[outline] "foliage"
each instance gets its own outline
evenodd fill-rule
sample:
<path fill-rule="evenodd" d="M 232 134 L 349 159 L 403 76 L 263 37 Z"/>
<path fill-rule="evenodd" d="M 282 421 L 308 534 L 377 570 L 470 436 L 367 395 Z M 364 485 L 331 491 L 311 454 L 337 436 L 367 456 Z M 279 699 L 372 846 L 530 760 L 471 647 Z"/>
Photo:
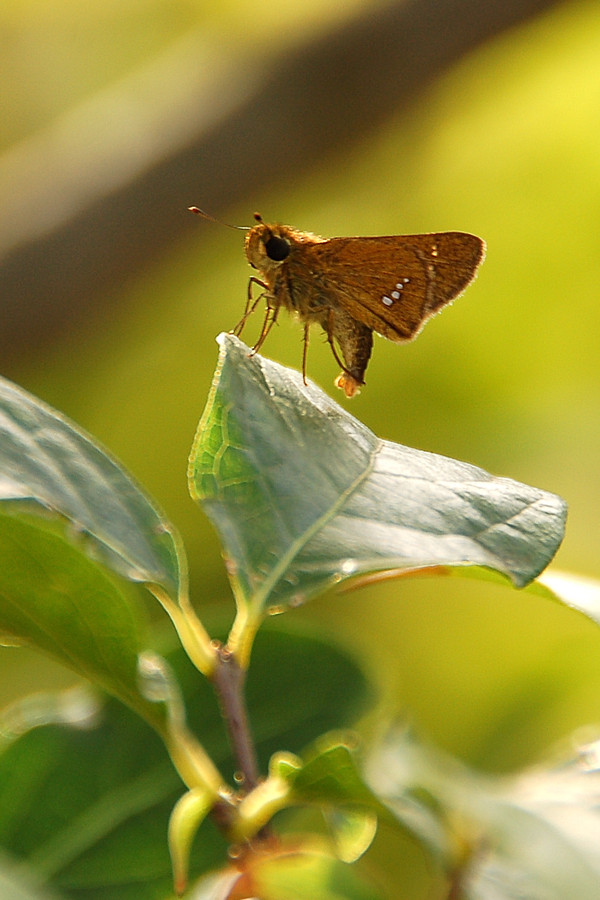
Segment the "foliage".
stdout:
<path fill-rule="evenodd" d="M 170 897 L 172 869 L 178 894 L 192 888 L 194 898 L 341 898 L 373 900 L 390 896 L 383 877 L 361 863 L 380 827 L 397 840 L 411 839 L 425 853 L 444 898 L 597 897 L 600 881 L 596 746 L 579 749 L 572 758 L 503 780 L 475 774 L 394 721 L 364 746 L 351 728 L 374 698 L 369 678 L 347 654 L 328 641 L 265 621 L 348 579 L 468 576 L 564 603 L 600 624 L 600 586 L 544 571 L 562 540 L 567 507 L 559 497 L 463 463 L 382 441 L 301 376 L 255 355 L 231 335 L 222 336 L 220 361 L 189 460 L 189 487 L 219 531 L 236 604 L 235 621 L 222 642 L 210 636 L 189 599 L 184 548 L 172 524 L 115 460 L 73 424 L 8 382 L 0 384 L 0 626 L 6 643 L 26 643 L 52 655 L 88 681 L 88 688 L 24 699 L 5 711 L 1 720 L 0 835 L 4 852 L 0 873 L 15 898 L 75 900 Z M 174 648 L 148 618 L 137 588 L 140 582 L 159 600 L 175 626 L 180 645 Z M 299 809 L 322 811 L 326 826 L 296 817 Z M 232 746 L 230 751 L 220 721 L 219 703 Z"/>

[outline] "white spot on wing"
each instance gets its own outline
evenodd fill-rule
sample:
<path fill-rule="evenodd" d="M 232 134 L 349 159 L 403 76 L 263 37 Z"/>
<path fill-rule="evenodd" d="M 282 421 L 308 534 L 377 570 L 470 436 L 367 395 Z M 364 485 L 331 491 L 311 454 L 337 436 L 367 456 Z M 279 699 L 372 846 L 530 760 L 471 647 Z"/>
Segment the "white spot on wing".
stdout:
<path fill-rule="evenodd" d="M 382 299 L 383 304 L 389 307 L 393 305 L 394 301 L 391 297 L 385 296 L 383 296 Z"/>

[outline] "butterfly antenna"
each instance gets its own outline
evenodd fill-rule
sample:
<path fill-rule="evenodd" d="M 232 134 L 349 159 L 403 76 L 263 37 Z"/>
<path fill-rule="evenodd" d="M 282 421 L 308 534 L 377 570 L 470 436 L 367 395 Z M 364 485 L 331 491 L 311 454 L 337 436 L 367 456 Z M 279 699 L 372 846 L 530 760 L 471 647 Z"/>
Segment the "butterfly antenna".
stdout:
<path fill-rule="evenodd" d="M 223 225 L 230 228 L 237 230 L 249 230 L 250 226 L 240 226 L 232 225 L 221 220 L 194 206 L 188 208 L 191 212 L 217 224 Z"/>

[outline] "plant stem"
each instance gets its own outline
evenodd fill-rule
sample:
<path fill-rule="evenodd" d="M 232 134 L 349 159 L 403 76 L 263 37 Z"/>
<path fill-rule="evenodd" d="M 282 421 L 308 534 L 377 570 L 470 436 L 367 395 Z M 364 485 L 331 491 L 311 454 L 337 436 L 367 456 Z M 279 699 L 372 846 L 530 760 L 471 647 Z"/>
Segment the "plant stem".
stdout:
<path fill-rule="evenodd" d="M 238 663 L 235 657 L 227 647 L 221 646 L 217 652 L 218 663 L 211 677 L 221 705 L 222 712 L 227 728 L 233 752 L 243 780 L 243 788 L 247 791 L 253 789 L 258 784 L 259 774 L 254 744 L 250 732 L 245 703 L 244 692 L 245 671 Z"/>

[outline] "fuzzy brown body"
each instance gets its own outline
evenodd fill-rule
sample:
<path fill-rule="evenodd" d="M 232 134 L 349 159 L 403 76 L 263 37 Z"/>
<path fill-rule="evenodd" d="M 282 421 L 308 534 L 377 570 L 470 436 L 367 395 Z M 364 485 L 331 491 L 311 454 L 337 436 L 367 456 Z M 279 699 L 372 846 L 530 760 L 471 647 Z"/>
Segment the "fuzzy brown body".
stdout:
<path fill-rule="evenodd" d="M 266 224 L 256 215 L 257 224 L 248 231 L 245 244 L 246 256 L 259 275 L 250 279 L 246 311 L 236 330 L 238 334 L 259 300 L 252 300 L 252 284 L 262 286 L 267 310 L 262 330 L 254 350 L 260 349 L 282 306 L 296 314 L 305 324 L 304 370 L 309 325 L 318 322 L 325 332 L 335 357 L 343 371 L 335 383 L 352 397 L 364 382 L 364 374 L 371 354 L 373 330 L 393 341 L 402 342 L 414 339 L 430 317 L 462 293 L 472 280 L 485 252 L 485 244 L 477 237 L 468 233 L 452 232 L 399 236 L 333 238 L 327 239 L 280 224 Z M 334 342 L 339 346 L 343 361 L 339 359 Z"/>

